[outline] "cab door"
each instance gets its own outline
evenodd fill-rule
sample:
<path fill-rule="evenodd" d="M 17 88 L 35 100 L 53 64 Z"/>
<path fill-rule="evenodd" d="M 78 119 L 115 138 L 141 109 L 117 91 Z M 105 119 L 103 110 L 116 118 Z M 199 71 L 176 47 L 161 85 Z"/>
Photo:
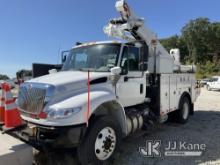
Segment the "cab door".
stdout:
<path fill-rule="evenodd" d="M 116 94 L 120 102 L 125 107 L 126 107 L 142 103 L 144 102 L 146 93 L 146 81 L 144 77 L 143 73 L 139 68 L 140 53 L 140 49 L 136 47 L 130 46 L 125 46 L 120 61 L 120 66 L 122 69 L 122 73 L 120 78 L 116 86 Z"/>

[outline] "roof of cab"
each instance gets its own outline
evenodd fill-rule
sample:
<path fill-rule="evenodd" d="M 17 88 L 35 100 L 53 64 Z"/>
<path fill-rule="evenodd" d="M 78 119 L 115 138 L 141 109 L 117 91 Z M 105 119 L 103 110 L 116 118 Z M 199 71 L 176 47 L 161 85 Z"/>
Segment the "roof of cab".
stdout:
<path fill-rule="evenodd" d="M 73 46 L 72 48 L 77 48 L 91 45 L 104 44 L 120 44 L 124 42 L 121 41 L 94 41 L 96 42 L 92 42 L 82 43 L 83 44 Z"/>

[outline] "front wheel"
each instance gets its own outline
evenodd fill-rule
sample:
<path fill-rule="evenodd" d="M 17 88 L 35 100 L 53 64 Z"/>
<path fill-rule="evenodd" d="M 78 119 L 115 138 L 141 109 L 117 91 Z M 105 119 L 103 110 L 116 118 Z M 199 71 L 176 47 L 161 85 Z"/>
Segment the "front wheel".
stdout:
<path fill-rule="evenodd" d="M 96 120 L 88 131 L 82 143 L 78 148 L 78 154 L 79 160 L 83 165 L 86 164 L 102 164 L 106 161 L 110 159 L 114 153 L 118 144 L 120 140 L 120 132 L 119 125 L 113 119 L 113 117 L 103 117 L 97 120 Z"/>

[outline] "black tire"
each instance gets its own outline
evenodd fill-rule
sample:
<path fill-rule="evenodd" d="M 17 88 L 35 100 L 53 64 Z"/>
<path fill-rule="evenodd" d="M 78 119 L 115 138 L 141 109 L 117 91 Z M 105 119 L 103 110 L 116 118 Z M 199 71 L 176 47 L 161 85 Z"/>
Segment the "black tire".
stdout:
<path fill-rule="evenodd" d="M 85 136 L 83 141 L 78 148 L 78 156 L 79 160 L 82 165 L 89 165 L 87 164 L 95 165 L 102 164 L 112 159 L 114 154 L 121 139 L 121 131 L 118 123 L 114 120 L 113 121 L 114 118 L 110 116 L 106 116 L 100 118 L 93 123 L 92 124 L 92 125 L 88 130 Z M 107 157 L 109 158 L 105 160 L 101 160 L 96 156 L 96 152 L 99 153 L 97 152 L 99 151 L 95 151 L 95 144 L 98 137 L 101 133 L 102 130 L 107 128 L 111 128 L 114 131 L 116 139 L 115 146 L 114 144 L 115 148 L 113 151 L 113 152 L 110 157 Z M 115 143 L 114 142 L 110 142 L 110 146 L 113 146 L 111 145 Z"/>
<path fill-rule="evenodd" d="M 176 112 L 176 117 L 178 118 L 176 118 L 178 123 L 184 124 L 188 121 L 190 113 L 191 106 L 190 105 L 190 99 L 189 101 L 188 97 L 183 96 L 180 101 L 179 108 Z"/>

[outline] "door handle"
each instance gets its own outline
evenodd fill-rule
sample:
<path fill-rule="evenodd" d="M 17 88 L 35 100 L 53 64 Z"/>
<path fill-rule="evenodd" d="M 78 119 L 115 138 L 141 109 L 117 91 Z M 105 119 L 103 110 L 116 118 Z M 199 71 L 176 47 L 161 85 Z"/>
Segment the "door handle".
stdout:
<path fill-rule="evenodd" d="M 125 82 L 129 80 L 130 79 L 141 78 L 143 77 L 134 77 L 132 76 L 128 77 L 130 76 L 125 76 L 124 79 Z"/>
<path fill-rule="evenodd" d="M 140 84 L 140 94 L 143 94 L 143 84 Z"/>

